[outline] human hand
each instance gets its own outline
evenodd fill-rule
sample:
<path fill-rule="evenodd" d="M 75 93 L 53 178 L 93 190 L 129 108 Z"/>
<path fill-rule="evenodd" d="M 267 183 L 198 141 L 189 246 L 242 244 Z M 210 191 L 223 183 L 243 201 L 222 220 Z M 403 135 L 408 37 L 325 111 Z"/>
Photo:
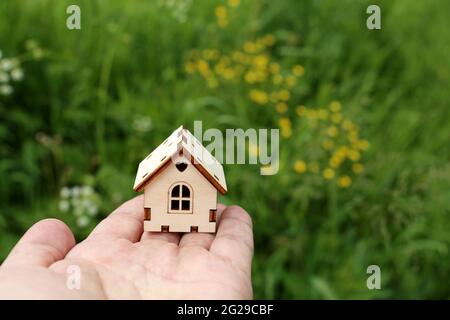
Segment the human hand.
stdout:
<path fill-rule="evenodd" d="M 252 299 L 251 264 L 253 253 L 253 236 L 250 216 L 241 208 L 236 206 L 218 206 L 218 229 L 216 234 L 192 233 L 187 234 L 143 232 L 143 196 L 138 196 L 122 205 L 101 222 L 97 226 L 85 240 L 77 245 L 71 231 L 64 223 L 55 219 L 42 220 L 31 227 L 13 249 L 0 268 L 0 299 L 248 299 Z M 80 271 L 80 289 L 72 289 L 67 284 L 69 266 L 76 266 Z"/>

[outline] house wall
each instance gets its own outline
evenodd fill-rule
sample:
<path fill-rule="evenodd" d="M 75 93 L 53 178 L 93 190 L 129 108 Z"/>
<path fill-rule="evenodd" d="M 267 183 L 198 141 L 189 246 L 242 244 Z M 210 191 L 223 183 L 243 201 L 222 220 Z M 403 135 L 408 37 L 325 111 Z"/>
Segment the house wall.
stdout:
<path fill-rule="evenodd" d="M 198 232 L 215 232 L 216 226 L 216 222 L 209 222 L 209 215 L 210 209 L 216 209 L 217 203 L 217 190 L 190 162 L 186 161 L 188 165 L 186 169 L 181 173 L 172 161 L 165 169 L 152 179 L 144 189 L 145 198 L 144 203 L 144 208 L 151 208 L 151 220 L 144 221 L 144 231 L 161 231 L 161 226 L 165 225 L 169 225 L 169 232 L 191 232 L 191 226 L 198 226 Z M 168 213 L 169 188 L 176 182 L 185 182 L 189 184 L 193 191 L 193 213 Z"/>

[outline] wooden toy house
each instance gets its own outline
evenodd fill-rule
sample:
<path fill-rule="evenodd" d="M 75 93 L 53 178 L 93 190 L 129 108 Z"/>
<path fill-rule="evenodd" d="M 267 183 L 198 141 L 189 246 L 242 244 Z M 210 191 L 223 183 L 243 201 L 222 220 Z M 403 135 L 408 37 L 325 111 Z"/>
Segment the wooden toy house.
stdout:
<path fill-rule="evenodd" d="M 203 232 L 214 233 L 216 229 L 217 191 L 224 195 L 227 191 L 226 183 L 222 166 L 190 132 L 181 126 L 177 129 L 161 144 L 140 163 L 134 185 L 134 190 L 138 192 L 144 190 L 144 208 L 145 214 L 144 231 L 171 232 Z"/>

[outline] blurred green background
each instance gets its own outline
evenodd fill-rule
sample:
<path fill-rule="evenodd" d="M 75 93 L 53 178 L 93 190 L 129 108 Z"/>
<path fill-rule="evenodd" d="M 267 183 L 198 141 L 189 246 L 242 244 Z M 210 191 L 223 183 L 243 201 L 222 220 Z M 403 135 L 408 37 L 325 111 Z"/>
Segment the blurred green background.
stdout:
<path fill-rule="evenodd" d="M 224 1 L 191 0 L 141 1 L 91 1 L 9 0 L 0 3 L 0 260 L 4 258 L 23 232 L 40 218 L 57 217 L 69 225 L 80 240 L 117 205 L 133 196 L 132 186 L 138 163 L 182 123 L 193 130 L 193 120 L 202 120 L 205 128 L 280 128 L 280 172 L 271 176 L 261 176 L 256 165 L 225 165 L 229 193 L 220 201 L 242 205 L 253 216 L 255 239 L 253 278 L 255 298 L 313 299 L 354 298 L 450 298 L 450 214 L 449 109 L 450 67 L 450 1 L 376 1 L 382 11 L 382 30 L 368 30 L 366 8 L 375 1 L 287 0 Z M 66 7 L 75 3 L 81 7 L 81 30 L 66 29 Z M 382 290 L 368 290 L 366 268 L 373 263 L 381 267 Z M 258 154 L 257 146 L 248 146 L 249 153 Z"/>

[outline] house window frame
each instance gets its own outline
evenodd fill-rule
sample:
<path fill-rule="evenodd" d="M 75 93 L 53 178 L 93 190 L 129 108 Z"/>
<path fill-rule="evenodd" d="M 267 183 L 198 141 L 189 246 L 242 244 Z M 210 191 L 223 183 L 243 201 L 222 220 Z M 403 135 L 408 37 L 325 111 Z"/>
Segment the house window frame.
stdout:
<path fill-rule="evenodd" d="M 168 194 L 167 209 L 169 214 L 193 214 L 193 190 L 191 186 L 187 183 L 183 181 L 179 181 L 172 184 L 169 189 Z M 189 210 L 182 210 L 182 201 L 189 201 L 190 207 L 189 205 Z M 183 197 L 182 192 L 183 186 L 187 187 L 189 191 L 189 197 Z M 180 188 L 179 192 L 179 196 L 172 196 L 172 193 L 173 189 L 177 186 L 181 187 Z M 171 208 L 172 201 L 178 201 L 180 209 L 176 210 Z"/>

